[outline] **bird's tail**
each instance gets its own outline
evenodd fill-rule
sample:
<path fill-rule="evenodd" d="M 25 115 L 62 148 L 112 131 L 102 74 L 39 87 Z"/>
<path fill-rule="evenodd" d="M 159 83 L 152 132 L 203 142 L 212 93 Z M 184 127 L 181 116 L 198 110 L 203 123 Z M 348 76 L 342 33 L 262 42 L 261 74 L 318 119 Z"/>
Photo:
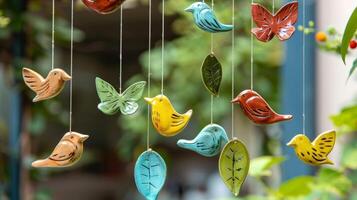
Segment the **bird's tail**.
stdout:
<path fill-rule="evenodd" d="M 279 122 L 280 121 L 290 120 L 294 117 L 292 115 L 278 115 L 277 117 Z"/>
<path fill-rule="evenodd" d="M 177 143 L 178 146 L 182 148 L 190 150 L 194 150 L 196 145 L 196 142 L 192 140 L 188 140 L 180 139 Z"/>
<path fill-rule="evenodd" d="M 44 160 L 39 160 L 32 162 L 32 167 L 40 168 L 43 167 L 55 167 L 59 166 L 53 161 L 48 159 L 42 159 Z"/>
<path fill-rule="evenodd" d="M 334 165 L 334 163 L 335 162 L 331 161 L 328 157 L 325 163 L 326 164 Z"/>
<path fill-rule="evenodd" d="M 224 31 L 231 31 L 233 29 L 233 25 L 221 24 L 221 29 Z"/>
<path fill-rule="evenodd" d="M 194 111 L 190 110 L 188 111 L 184 114 L 186 118 L 190 118 L 192 115 L 193 112 Z"/>

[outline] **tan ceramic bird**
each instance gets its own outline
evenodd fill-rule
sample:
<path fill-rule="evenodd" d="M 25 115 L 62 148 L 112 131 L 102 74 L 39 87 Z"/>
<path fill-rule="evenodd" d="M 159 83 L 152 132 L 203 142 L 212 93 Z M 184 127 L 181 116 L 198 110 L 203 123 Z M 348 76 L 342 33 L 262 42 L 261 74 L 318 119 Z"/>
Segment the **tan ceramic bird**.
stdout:
<path fill-rule="evenodd" d="M 33 100 L 33 102 L 36 102 L 52 98 L 58 95 L 62 90 L 66 81 L 71 80 L 71 76 L 69 76 L 66 72 L 61 69 L 56 68 L 56 69 L 51 70 L 45 80 L 41 75 L 36 72 L 32 70 L 27 68 L 23 68 L 22 72 L 24 81 L 29 88 L 34 91 L 37 95 Z"/>
<path fill-rule="evenodd" d="M 72 165 L 76 163 L 80 158 L 83 152 L 83 142 L 89 137 L 88 135 L 84 135 L 76 132 L 67 132 L 63 137 L 57 145 L 51 155 L 47 158 L 42 160 L 34 161 L 31 166 L 38 168 L 43 167 L 67 167 Z"/>
<path fill-rule="evenodd" d="M 233 98 L 232 103 L 239 103 L 240 106 L 244 113 L 249 119 L 255 123 L 260 124 L 270 124 L 279 122 L 292 119 L 292 115 L 285 115 L 277 114 L 262 97 L 256 92 L 252 90 L 243 90 L 234 100 Z"/>
<path fill-rule="evenodd" d="M 308 164 L 312 165 L 333 164 L 333 162 L 327 157 L 332 150 L 334 146 L 336 138 L 336 132 L 333 130 L 329 131 L 328 131 L 321 134 L 311 143 L 309 139 L 305 135 L 301 134 L 295 136 L 287 145 L 294 148 L 295 152 L 299 159 Z"/>

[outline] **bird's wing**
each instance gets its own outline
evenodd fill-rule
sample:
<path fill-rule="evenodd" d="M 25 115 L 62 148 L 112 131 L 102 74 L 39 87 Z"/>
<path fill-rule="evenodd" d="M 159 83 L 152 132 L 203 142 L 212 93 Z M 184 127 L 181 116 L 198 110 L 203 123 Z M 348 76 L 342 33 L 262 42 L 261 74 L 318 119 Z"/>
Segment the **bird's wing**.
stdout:
<path fill-rule="evenodd" d="M 213 32 L 217 32 L 222 30 L 222 26 L 221 26 L 220 22 L 218 22 L 216 17 L 212 11 L 213 10 L 207 9 L 203 9 L 199 14 L 199 18 L 202 20 L 198 20 L 199 25 L 206 28 L 207 29 L 212 31 Z"/>
<path fill-rule="evenodd" d="M 171 115 L 171 119 L 172 121 L 171 126 L 177 126 L 182 125 L 185 121 L 185 117 L 183 115 L 176 112 L 175 112 Z"/>
<path fill-rule="evenodd" d="M 57 161 L 65 161 L 70 159 L 75 155 L 76 147 L 72 142 L 68 141 L 61 141 L 56 147 L 49 158 L 50 160 Z"/>
<path fill-rule="evenodd" d="M 336 132 L 333 130 L 329 131 L 328 131 L 321 134 L 314 140 L 312 144 L 318 151 L 319 153 L 320 151 L 322 155 L 327 156 L 332 150 L 335 144 L 336 136 Z"/>
<path fill-rule="evenodd" d="M 112 85 L 105 81 L 99 78 L 96 78 L 96 90 L 101 102 L 98 106 L 98 109 L 102 111 L 103 113 L 108 114 L 115 114 L 119 109 L 121 104 L 123 103 L 120 97 L 120 94 L 116 91 Z"/>
<path fill-rule="evenodd" d="M 257 26 L 257 28 L 252 28 L 252 32 L 256 37 L 259 40 L 265 42 L 270 41 L 274 36 L 274 34 L 271 27 L 272 22 L 274 19 L 272 14 L 265 8 L 259 4 L 257 3 L 253 3 L 251 7 L 251 9 L 253 20 Z"/>
<path fill-rule="evenodd" d="M 298 2 L 291 2 L 282 7 L 277 13 L 274 18 L 275 21 L 278 26 L 277 35 L 278 38 L 283 41 L 289 39 L 295 31 L 295 27 L 293 25 L 297 22 L 298 16 Z"/>
<path fill-rule="evenodd" d="M 249 112 L 255 116 L 261 118 L 267 118 L 271 116 L 271 109 L 268 105 L 262 98 L 258 97 L 253 97 L 246 101 L 247 106 L 246 106 Z"/>
<path fill-rule="evenodd" d="M 48 81 L 45 81 L 43 77 L 39 74 L 36 72 L 32 70 L 27 68 L 23 68 L 22 72 L 24 80 L 26 84 L 29 88 L 37 93 L 39 93 L 43 92 L 47 90 L 49 86 Z"/>

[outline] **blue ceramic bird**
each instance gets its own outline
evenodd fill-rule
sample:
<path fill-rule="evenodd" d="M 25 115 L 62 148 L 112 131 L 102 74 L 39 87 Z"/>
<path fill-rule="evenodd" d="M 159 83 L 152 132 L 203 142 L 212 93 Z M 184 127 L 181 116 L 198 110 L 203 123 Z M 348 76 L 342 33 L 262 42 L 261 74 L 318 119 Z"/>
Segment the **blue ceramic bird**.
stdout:
<path fill-rule="evenodd" d="M 196 137 L 196 138 L 190 141 L 181 139 L 177 143 L 178 146 L 185 149 L 191 150 L 200 154 L 207 157 L 212 157 L 219 154 L 221 150 L 225 145 L 228 141 L 228 138 L 224 128 L 216 124 L 212 124 L 205 126 L 201 131 Z"/>
<path fill-rule="evenodd" d="M 213 11 L 206 3 L 202 2 L 197 2 L 192 4 L 192 5 L 185 9 L 186 12 L 190 12 L 192 13 L 194 17 L 194 21 L 197 26 L 203 30 L 211 33 L 224 32 L 229 31 L 233 29 L 233 26 L 220 23 L 217 19 Z"/>

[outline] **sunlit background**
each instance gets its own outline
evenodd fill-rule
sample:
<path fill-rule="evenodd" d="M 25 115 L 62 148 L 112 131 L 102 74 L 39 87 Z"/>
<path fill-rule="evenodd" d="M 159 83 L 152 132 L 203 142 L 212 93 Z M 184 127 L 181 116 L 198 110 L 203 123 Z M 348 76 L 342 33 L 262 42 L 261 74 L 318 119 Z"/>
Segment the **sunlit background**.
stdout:
<path fill-rule="evenodd" d="M 22 67 L 29 67 L 45 75 L 51 68 L 51 20 L 52 0 L 0 0 L 0 199 L 22 200 L 139 200 L 144 199 L 137 191 L 134 181 L 133 172 L 136 159 L 146 148 L 147 106 L 143 99 L 139 101 L 140 109 L 134 116 L 105 115 L 96 108 L 99 101 L 95 87 L 95 78 L 99 77 L 119 88 L 119 29 L 120 11 L 107 15 L 100 15 L 86 8 L 80 0 L 75 2 L 74 27 L 73 116 L 73 130 L 91 136 L 86 142 L 83 157 L 75 166 L 62 169 L 36 169 L 31 167 L 31 161 L 48 156 L 68 128 L 69 124 L 69 89 L 68 84 L 60 95 L 52 100 L 36 103 L 31 102 L 34 95 L 24 84 L 21 74 Z M 302 32 L 300 28 L 289 41 L 283 43 L 275 39 L 268 43 L 254 42 L 254 89 L 262 95 L 276 111 L 295 115 L 292 121 L 266 126 L 256 126 L 245 118 L 237 105 L 235 109 L 235 127 L 234 134 L 248 146 L 252 163 L 251 171 L 241 191 L 240 198 L 249 200 L 272 199 L 357 199 L 357 142 L 353 141 L 357 128 L 356 75 L 346 83 L 348 73 L 356 54 L 351 51 L 346 67 L 336 52 L 328 51 L 315 41 L 315 32 L 334 29 L 341 35 L 351 13 L 357 5 L 353 0 L 334 1 L 330 0 L 306 0 L 306 20 L 313 32 L 306 34 L 306 117 L 307 135 L 312 140 L 317 134 L 333 128 L 338 130 L 339 140 L 331 156 L 336 165 L 331 168 L 319 168 L 307 166 L 297 159 L 292 149 L 285 146 L 286 142 L 302 131 Z M 210 122 L 210 96 L 201 81 L 201 63 L 210 52 L 210 35 L 196 28 L 189 13 L 182 11 L 194 1 L 182 0 L 166 0 L 165 33 L 165 66 L 164 74 L 165 92 L 180 113 L 193 108 L 194 114 L 187 128 L 176 137 L 164 138 L 151 129 L 151 147 L 162 155 L 167 164 L 168 172 L 166 183 L 158 199 L 163 200 L 229 200 L 234 198 L 219 177 L 218 168 L 218 157 L 208 158 L 177 147 L 177 139 L 193 139 L 201 129 Z M 124 3 L 123 24 L 123 81 L 125 88 L 136 81 L 147 80 L 148 54 L 148 0 L 128 0 Z M 235 74 L 235 94 L 250 87 L 250 15 L 250 1 L 236 1 Z M 223 78 L 220 96 L 214 99 L 214 122 L 226 127 L 227 134 L 231 136 L 231 32 L 214 34 L 214 50 L 223 67 Z M 56 0 L 55 66 L 69 71 L 70 61 L 70 0 Z M 152 37 L 152 95 L 160 94 L 161 62 L 161 0 L 153 0 Z M 215 0 L 215 10 L 222 22 L 231 23 L 232 0 Z M 256 0 L 268 8 L 272 8 L 272 0 Z M 276 8 L 284 3 L 276 0 Z M 302 24 L 301 14 L 297 26 Z"/>

